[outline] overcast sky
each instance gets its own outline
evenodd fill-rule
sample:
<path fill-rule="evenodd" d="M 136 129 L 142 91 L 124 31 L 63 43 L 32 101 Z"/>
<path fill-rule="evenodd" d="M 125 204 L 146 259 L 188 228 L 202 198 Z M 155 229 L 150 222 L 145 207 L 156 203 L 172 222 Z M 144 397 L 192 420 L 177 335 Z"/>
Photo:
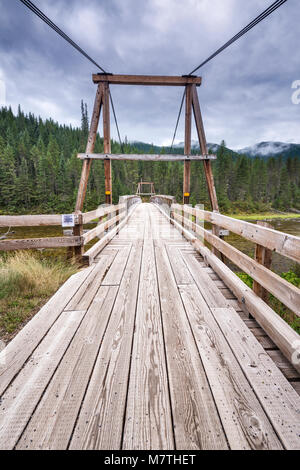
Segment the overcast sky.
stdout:
<path fill-rule="evenodd" d="M 35 0 L 39 7 L 106 70 L 114 73 L 183 75 L 189 72 L 266 8 L 274 0 Z M 299 0 L 290 0 L 262 23 L 198 72 L 203 78 L 203 86 L 198 89 L 208 141 L 219 144 L 223 138 L 229 148 L 238 149 L 267 140 L 300 143 L 300 106 L 292 103 L 292 83 L 300 78 L 300 10 Z M 45 118 L 50 117 L 59 122 L 76 126 L 80 124 L 80 100 L 87 102 L 90 116 L 96 89 L 90 75 L 98 70 L 33 14 L 18 0 L 0 0 L 0 96 L 3 101 L 3 82 L 6 87 L 6 102 L 15 112 L 19 103 L 25 112 L 32 112 Z M 122 136 L 129 139 L 168 145 L 172 138 L 183 89 L 162 87 L 131 87 L 113 86 L 112 91 Z M 181 121 L 177 141 L 183 141 L 183 121 Z M 111 133 L 116 136 L 114 126 Z M 193 129 L 193 140 L 197 134 Z"/>

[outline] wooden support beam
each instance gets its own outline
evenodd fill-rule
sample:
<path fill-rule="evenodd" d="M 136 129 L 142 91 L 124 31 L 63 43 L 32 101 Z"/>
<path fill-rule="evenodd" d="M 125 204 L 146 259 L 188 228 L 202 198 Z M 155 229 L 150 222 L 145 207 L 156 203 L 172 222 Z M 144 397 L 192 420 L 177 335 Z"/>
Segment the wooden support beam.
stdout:
<path fill-rule="evenodd" d="M 104 82 L 103 87 L 104 92 L 103 93 L 104 98 L 103 101 L 103 125 L 104 147 L 104 153 L 109 154 L 111 153 L 110 123 L 110 99 L 109 84 Z M 112 179 L 111 164 L 111 160 L 105 158 L 104 163 L 105 185 L 105 200 L 106 204 L 112 204 Z"/>
<path fill-rule="evenodd" d="M 185 86 L 189 84 L 193 84 L 196 86 L 200 86 L 202 81 L 202 77 L 188 76 L 164 76 L 142 75 L 116 75 L 94 74 L 93 77 L 93 82 L 96 83 L 105 82 L 109 84 L 124 85 L 132 85 L 155 86 Z"/>
<path fill-rule="evenodd" d="M 100 116 L 103 100 L 103 84 L 99 84 L 96 95 L 90 129 L 89 133 L 88 142 L 86 148 L 86 154 L 93 153 L 95 145 L 98 127 Z M 82 211 L 86 192 L 90 170 L 92 160 L 85 158 L 83 164 L 80 183 L 78 193 L 75 211 Z"/>
<path fill-rule="evenodd" d="M 23 239 L 17 239 L 0 241 L 0 251 L 6 251 L 40 249 L 42 248 L 47 249 L 55 248 L 74 247 L 78 247 L 82 246 L 83 242 L 82 238 L 79 236 L 73 236 L 69 237 L 55 237 L 45 238 Z"/>
<path fill-rule="evenodd" d="M 184 153 L 189 156 L 191 152 L 191 142 L 192 120 L 192 86 L 187 84 L 186 89 L 186 98 L 185 121 L 185 140 Z M 184 161 L 184 171 L 183 194 L 183 204 L 189 204 L 190 198 L 190 190 L 191 168 L 191 161 Z"/>
<path fill-rule="evenodd" d="M 204 128 L 198 95 L 196 87 L 192 85 L 192 102 L 198 137 L 201 151 L 204 155 L 208 153 L 207 144 Z M 211 204 L 212 210 L 219 213 L 219 208 L 212 169 L 210 160 L 204 160 L 203 162 L 205 175 Z M 219 227 L 213 226 L 212 230 L 214 235 L 219 236 Z M 213 253 L 216 255 L 221 256 L 214 246 L 213 249 Z"/>
<path fill-rule="evenodd" d="M 208 153 L 206 138 L 203 123 L 200 106 L 197 90 L 195 86 L 192 86 L 192 102 L 198 137 L 201 151 L 203 155 L 209 154 Z M 217 198 L 211 164 L 209 160 L 204 160 L 204 169 L 210 198 L 212 210 L 219 212 L 219 208 Z"/>
<path fill-rule="evenodd" d="M 153 161 L 161 162 L 184 161 L 193 161 L 212 160 L 216 160 L 216 155 L 190 155 L 168 154 L 106 154 L 94 154 L 78 153 L 78 158 L 82 160 L 88 159 L 101 160 L 107 160 L 105 159 L 120 161 Z"/>
<path fill-rule="evenodd" d="M 255 253 L 255 260 L 262 265 L 268 269 L 271 269 L 272 261 L 272 251 L 259 244 L 256 244 Z M 264 302 L 269 303 L 269 294 L 267 290 L 256 281 L 254 279 L 253 284 L 253 290 Z M 272 226 L 266 222 L 258 221 L 257 224 L 264 227 L 272 228 Z"/>

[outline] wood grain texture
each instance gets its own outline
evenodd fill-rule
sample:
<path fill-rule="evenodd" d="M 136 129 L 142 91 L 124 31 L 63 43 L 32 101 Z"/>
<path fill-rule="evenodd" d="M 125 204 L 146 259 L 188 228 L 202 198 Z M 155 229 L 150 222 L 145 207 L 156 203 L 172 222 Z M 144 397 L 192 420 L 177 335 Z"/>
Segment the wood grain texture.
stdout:
<path fill-rule="evenodd" d="M 90 381 L 73 436 L 70 449 L 111 449 L 116 450 L 121 448 L 123 425 L 125 410 L 132 341 L 136 307 L 142 250 L 142 242 L 137 242 L 132 251 L 130 257 L 111 316 Z"/>
<path fill-rule="evenodd" d="M 0 227 L 8 227 L 29 226 L 29 227 L 36 226 L 62 226 L 62 215 L 28 215 L 16 216 L 4 215 L 0 217 Z"/>
<path fill-rule="evenodd" d="M 261 299 L 241 280 L 221 261 L 190 232 L 182 228 L 182 225 L 171 219 L 157 204 L 156 207 L 164 217 L 172 223 L 178 230 L 184 234 L 185 238 L 191 242 L 194 247 L 202 256 L 206 264 L 211 266 L 215 272 L 225 283 L 228 287 L 236 296 L 238 300 L 257 321 L 266 332 L 270 338 L 278 347 L 289 361 L 292 362 L 299 339 L 299 335 Z M 295 369 L 300 372 L 300 365 L 295 363 Z M 231 302 L 237 302 L 234 300 Z"/>
<path fill-rule="evenodd" d="M 76 312 L 64 312 L 60 317 L 34 352 L 27 363 L 7 390 L 1 397 L 0 420 L 0 449 L 13 449 L 25 428 L 48 383 L 65 352 L 86 311 L 78 311 Z"/>
<path fill-rule="evenodd" d="M 222 253 L 237 266 L 254 279 L 268 291 L 271 293 L 289 308 L 297 315 L 300 316 L 300 289 L 290 283 L 275 273 L 243 253 L 233 246 L 214 235 L 197 224 L 196 227 L 197 233 L 204 237 L 204 239 Z M 174 219 L 184 224 L 191 229 L 195 224 L 178 214 L 174 212 Z"/>
<path fill-rule="evenodd" d="M 32 417 L 17 446 L 18 450 L 24 449 L 63 450 L 67 449 L 68 445 L 85 392 L 97 355 L 101 343 L 117 292 L 117 287 L 101 287 L 94 298 L 91 305 L 82 322 L 66 353 L 58 367 L 48 387 Z"/>
<path fill-rule="evenodd" d="M 55 237 L 45 238 L 23 239 L 16 239 L 4 240 L 0 241 L 0 251 L 28 250 L 44 248 L 53 248 L 72 247 L 81 246 L 83 242 L 82 237 L 78 236 L 72 236 L 68 237 Z"/>
<path fill-rule="evenodd" d="M 0 354 L 0 397 L 19 371 L 58 318 L 65 309 L 70 300 L 76 293 L 85 280 L 94 271 L 94 265 L 72 276 L 40 310 L 33 318 L 17 335 Z"/>
<path fill-rule="evenodd" d="M 188 84 L 195 84 L 196 86 L 200 86 L 202 81 L 202 77 L 196 77 L 188 76 L 184 77 L 180 76 L 169 76 L 147 75 L 121 75 L 115 74 L 111 75 L 101 74 L 93 74 L 93 82 L 98 83 L 105 82 L 110 84 L 127 85 L 131 85 L 170 86 L 185 86 Z"/>
<path fill-rule="evenodd" d="M 167 241 L 166 247 L 169 259 L 175 278 L 177 285 L 181 285 L 192 284 L 195 282 L 194 281 L 180 254 L 180 249 L 177 245 L 169 244 Z"/>
<path fill-rule="evenodd" d="M 300 449 L 300 422 L 299 418 L 300 408 L 300 398 L 293 388 L 285 378 L 268 355 L 233 309 L 226 309 L 212 309 L 213 314 L 229 343 L 238 361 L 254 390 L 285 448 L 291 450 Z"/>
<path fill-rule="evenodd" d="M 180 450 L 213 449 L 227 449 L 226 438 L 223 431 L 210 389 L 182 303 L 171 269 L 165 249 L 161 247 L 156 247 L 156 258 L 161 306 L 167 359 L 175 437 L 176 449 Z"/>
<path fill-rule="evenodd" d="M 180 290 L 183 301 L 196 341 L 199 352 L 226 435 L 231 449 L 236 450 L 250 449 L 259 450 L 281 449 L 282 447 L 270 423 L 243 372 L 204 299 L 195 285 L 181 287 Z"/>
<path fill-rule="evenodd" d="M 103 85 L 99 84 L 97 88 L 90 128 L 86 149 L 86 153 L 92 153 L 94 150 L 96 139 L 99 122 L 103 101 Z M 92 160 L 86 158 L 83 163 L 80 182 L 78 190 L 77 200 L 76 202 L 75 211 L 82 211 L 88 182 L 91 166 Z"/>
<path fill-rule="evenodd" d="M 114 259 L 114 255 L 102 255 L 91 274 L 87 278 L 67 305 L 65 310 L 75 311 L 73 310 L 87 310 L 92 302 L 94 297 L 107 273 Z"/>
<path fill-rule="evenodd" d="M 141 271 L 132 357 L 127 403 L 123 443 L 123 449 L 128 450 L 132 449 L 139 450 L 153 450 L 158 449 L 163 450 L 174 449 L 173 430 L 169 397 L 168 383 L 160 307 L 153 242 L 151 235 L 149 220 L 147 216 L 145 227 L 145 238 Z"/>
<path fill-rule="evenodd" d="M 212 160 L 216 160 L 217 156 L 212 154 L 204 155 L 195 155 L 187 154 L 183 155 L 169 154 L 171 155 L 165 154 L 114 154 L 106 153 L 102 154 L 90 153 L 91 154 L 83 153 L 79 153 L 78 158 L 82 160 L 88 159 L 93 160 L 131 161 L 156 161 L 161 162 L 184 161 L 193 161 Z"/>
<path fill-rule="evenodd" d="M 116 255 L 105 277 L 102 282 L 102 286 L 115 286 L 120 285 L 123 275 L 125 269 L 127 264 L 130 253 L 132 248 L 132 244 L 127 246 L 120 249 Z"/>
<path fill-rule="evenodd" d="M 229 230 L 254 243 L 256 243 L 296 261 L 300 263 L 300 237 L 295 236 L 266 227 L 236 219 L 220 214 L 187 207 L 185 211 L 201 219 Z M 174 205 L 172 209 L 180 209 L 181 205 Z"/>

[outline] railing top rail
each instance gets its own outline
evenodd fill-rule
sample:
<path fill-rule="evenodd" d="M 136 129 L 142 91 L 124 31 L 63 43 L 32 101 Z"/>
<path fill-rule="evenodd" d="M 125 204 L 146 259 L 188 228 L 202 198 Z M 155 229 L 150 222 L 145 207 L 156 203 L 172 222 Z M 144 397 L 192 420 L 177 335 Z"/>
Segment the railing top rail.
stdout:
<path fill-rule="evenodd" d="M 254 243 L 258 244 L 289 258 L 296 262 L 300 263 L 300 237 L 295 236 L 269 228 L 229 217 L 215 212 L 211 212 L 187 206 L 183 206 L 176 204 L 172 204 L 172 210 L 185 210 L 186 213 L 201 218 L 206 221 L 218 226 L 226 229 Z"/>

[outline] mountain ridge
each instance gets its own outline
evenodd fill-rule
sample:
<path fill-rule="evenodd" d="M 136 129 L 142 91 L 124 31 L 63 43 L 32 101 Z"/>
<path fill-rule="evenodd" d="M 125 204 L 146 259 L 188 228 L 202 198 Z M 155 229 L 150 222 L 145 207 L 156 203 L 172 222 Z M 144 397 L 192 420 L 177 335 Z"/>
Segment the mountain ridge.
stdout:
<path fill-rule="evenodd" d="M 300 157 L 300 144 L 267 141 L 265 142 L 261 142 L 245 148 L 237 150 L 233 150 L 227 147 L 225 147 L 227 151 L 231 153 L 233 156 L 244 155 L 253 158 L 258 157 L 262 158 L 281 157 L 284 159 L 291 157 Z M 170 147 L 156 145 L 138 141 L 133 141 L 132 144 L 136 146 L 140 150 L 147 152 L 151 151 L 155 153 L 159 153 L 164 149 L 168 154 Z M 184 141 L 174 145 L 172 153 L 176 150 L 180 154 L 184 154 Z M 217 153 L 221 146 L 218 144 L 212 143 L 208 143 L 208 150 L 212 153 Z M 192 151 L 195 152 L 200 151 L 198 141 L 192 141 Z"/>

